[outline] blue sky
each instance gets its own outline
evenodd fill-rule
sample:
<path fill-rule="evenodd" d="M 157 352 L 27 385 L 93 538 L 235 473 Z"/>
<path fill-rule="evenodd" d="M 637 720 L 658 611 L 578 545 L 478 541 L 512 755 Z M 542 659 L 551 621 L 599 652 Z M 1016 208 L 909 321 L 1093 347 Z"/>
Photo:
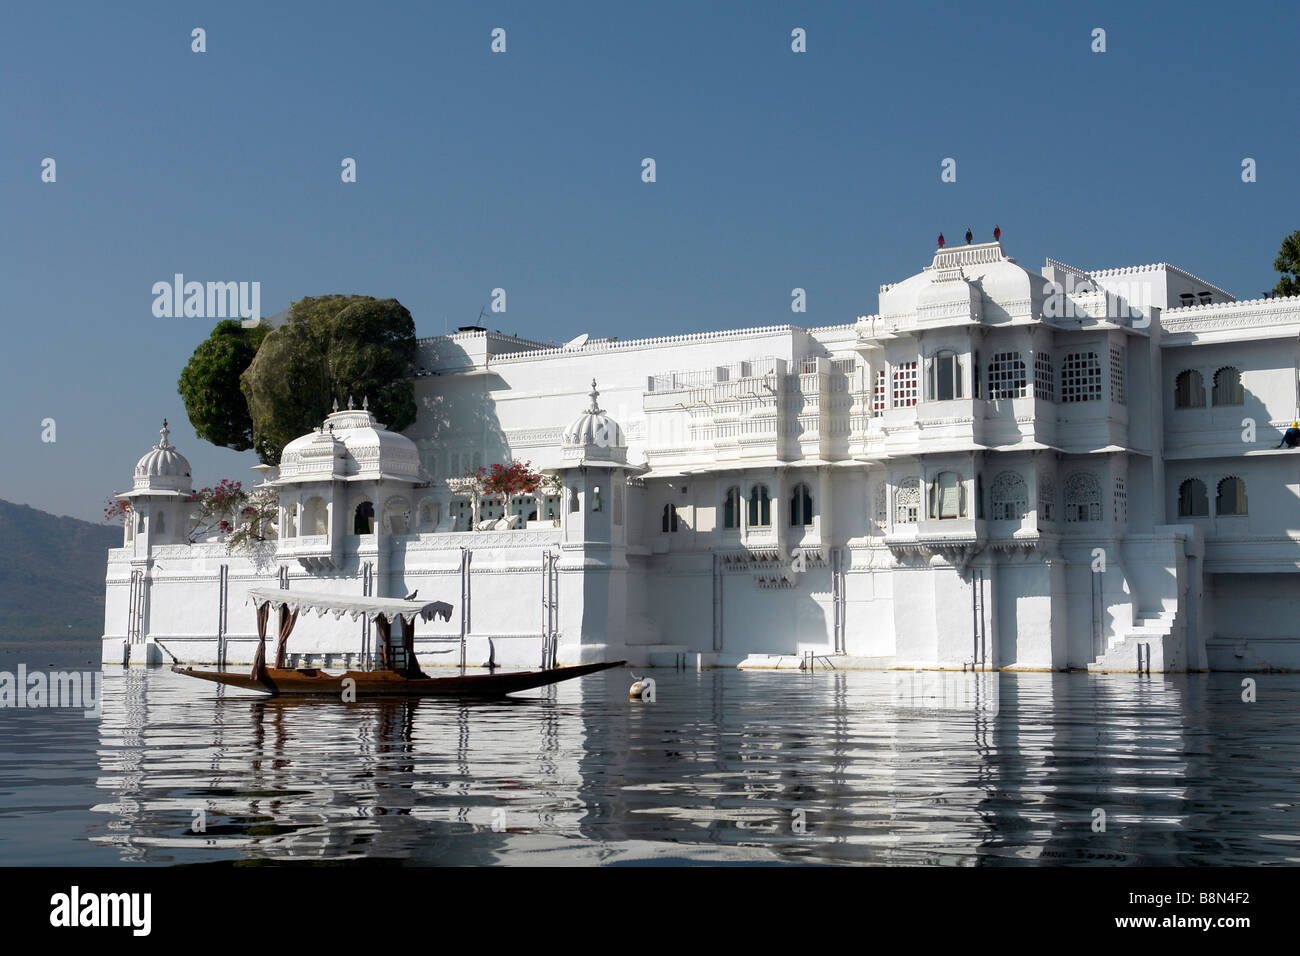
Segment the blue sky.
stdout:
<path fill-rule="evenodd" d="M 495 287 L 507 289 L 507 308 L 489 327 L 559 342 L 582 332 L 626 338 L 773 323 L 833 325 L 876 310 L 879 283 L 900 280 L 927 265 L 939 230 L 956 242 L 969 225 L 984 240 L 998 222 L 1007 252 L 1035 269 L 1047 255 L 1090 269 L 1168 260 L 1247 299 L 1274 285 L 1272 262 L 1283 236 L 1299 227 L 1295 13 L 1283 4 L 1074 4 L 1058 12 L 1041 3 L 267 4 L 261 3 L 14 4 L 0 34 L 0 260 L 4 282 L 0 497 L 97 521 L 105 494 L 124 488 L 165 415 L 200 484 L 250 476 L 254 456 L 202 444 L 187 423 L 175 381 L 213 320 L 153 317 L 151 286 L 181 271 L 189 279 L 259 281 L 266 315 L 305 295 L 353 293 L 400 299 L 424 336 L 474 321 Z M 791 315 L 791 288 L 807 289 L 808 314 Z M 340 182 L 342 158 L 357 159 L 357 183 Z M 489 51 L 492 28 L 507 30 L 507 53 Z M 790 51 L 792 28 L 807 30 L 807 54 Z M 942 158 L 957 159 L 957 182 L 940 182 Z M 207 53 L 190 52 L 193 27 L 207 30 Z M 57 160 L 57 183 L 41 183 L 42 158 Z M 1241 182 L 1242 158 L 1257 160 L 1258 182 Z M 56 419 L 57 442 L 41 443 L 41 419 Z M 656 159 L 657 183 L 641 182 L 641 159 Z M 1093 28 L 1106 29 L 1107 52 L 1090 52 Z"/>

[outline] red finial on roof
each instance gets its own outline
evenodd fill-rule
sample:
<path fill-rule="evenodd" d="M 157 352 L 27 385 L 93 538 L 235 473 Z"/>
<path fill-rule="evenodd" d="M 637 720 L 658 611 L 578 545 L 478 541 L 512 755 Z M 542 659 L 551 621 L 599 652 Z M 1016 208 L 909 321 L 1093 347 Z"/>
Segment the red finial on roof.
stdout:
<path fill-rule="evenodd" d="M 1000 240 L 1001 232 L 999 226 L 995 224 L 993 234 L 995 241 Z"/>
<path fill-rule="evenodd" d="M 945 244 L 945 238 L 941 232 L 938 237 L 937 243 L 939 248 L 943 248 Z"/>

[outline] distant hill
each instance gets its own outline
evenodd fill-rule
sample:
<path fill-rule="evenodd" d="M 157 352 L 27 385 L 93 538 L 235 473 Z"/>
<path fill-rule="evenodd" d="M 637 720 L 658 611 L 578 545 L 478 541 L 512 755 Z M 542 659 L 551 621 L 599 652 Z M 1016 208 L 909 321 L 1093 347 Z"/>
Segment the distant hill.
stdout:
<path fill-rule="evenodd" d="M 0 499 L 0 638 L 59 637 L 79 638 L 100 637 L 103 625 L 107 549 L 122 546 L 121 525 L 96 524 L 69 517 L 61 517 Z"/>

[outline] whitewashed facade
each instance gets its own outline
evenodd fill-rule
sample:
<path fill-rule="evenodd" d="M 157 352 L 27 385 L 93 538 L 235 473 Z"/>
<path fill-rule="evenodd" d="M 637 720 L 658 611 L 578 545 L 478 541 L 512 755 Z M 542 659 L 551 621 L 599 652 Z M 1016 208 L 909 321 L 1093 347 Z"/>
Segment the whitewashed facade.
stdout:
<path fill-rule="evenodd" d="M 920 274 L 881 288 L 878 313 L 841 326 L 810 329 L 787 325 L 560 348 L 480 330 L 421 340 L 417 422 L 401 436 L 383 430 L 363 408 L 340 411 L 287 448 L 280 469 L 258 468 L 281 496 L 280 537 L 252 555 L 229 554 L 221 542 L 187 544 L 178 452 L 158 446 L 140 461 L 132 501 L 138 512 L 123 547 L 109 554 L 104 660 L 160 660 L 156 640 L 185 661 L 251 661 L 256 634 L 243 592 L 255 584 L 398 597 L 411 591 L 455 605 L 453 620 L 425 625 L 416 642 L 424 666 L 459 663 L 463 634 L 469 662 L 518 666 L 625 658 L 637 664 L 797 666 L 809 653 L 839 666 L 1136 670 L 1300 668 L 1300 451 L 1276 447 L 1297 413 L 1300 358 L 1300 297 L 1236 302 L 1218 287 L 1167 264 L 1086 273 L 1052 260 L 1033 273 L 991 242 L 941 250 Z M 453 498 L 445 482 L 476 465 L 521 459 L 561 476 L 563 495 L 488 506 L 481 518 L 517 514 L 520 527 L 469 531 L 468 504 Z M 362 647 L 362 623 L 312 619 L 299 623 L 289 646 L 300 662 L 349 665 Z"/>

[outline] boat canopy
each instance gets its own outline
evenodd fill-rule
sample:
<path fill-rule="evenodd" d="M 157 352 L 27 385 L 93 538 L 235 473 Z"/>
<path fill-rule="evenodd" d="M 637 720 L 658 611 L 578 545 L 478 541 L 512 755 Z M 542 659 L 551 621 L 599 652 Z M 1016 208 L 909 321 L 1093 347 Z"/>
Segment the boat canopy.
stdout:
<path fill-rule="evenodd" d="M 376 597 L 350 597 L 328 594 L 293 591 L 277 588 L 253 588 L 248 590 L 248 602 L 259 608 L 267 604 L 273 608 L 286 607 L 293 613 L 313 611 L 319 618 L 330 612 L 337 620 L 347 613 L 354 621 L 362 616 L 371 621 L 381 617 L 390 622 L 399 617 L 409 626 L 417 617 L 427 621 L 439 615 L 444 620 L 450 620 L 453 608 L 449 604 L 439 601 L 428 602 Z"/>

